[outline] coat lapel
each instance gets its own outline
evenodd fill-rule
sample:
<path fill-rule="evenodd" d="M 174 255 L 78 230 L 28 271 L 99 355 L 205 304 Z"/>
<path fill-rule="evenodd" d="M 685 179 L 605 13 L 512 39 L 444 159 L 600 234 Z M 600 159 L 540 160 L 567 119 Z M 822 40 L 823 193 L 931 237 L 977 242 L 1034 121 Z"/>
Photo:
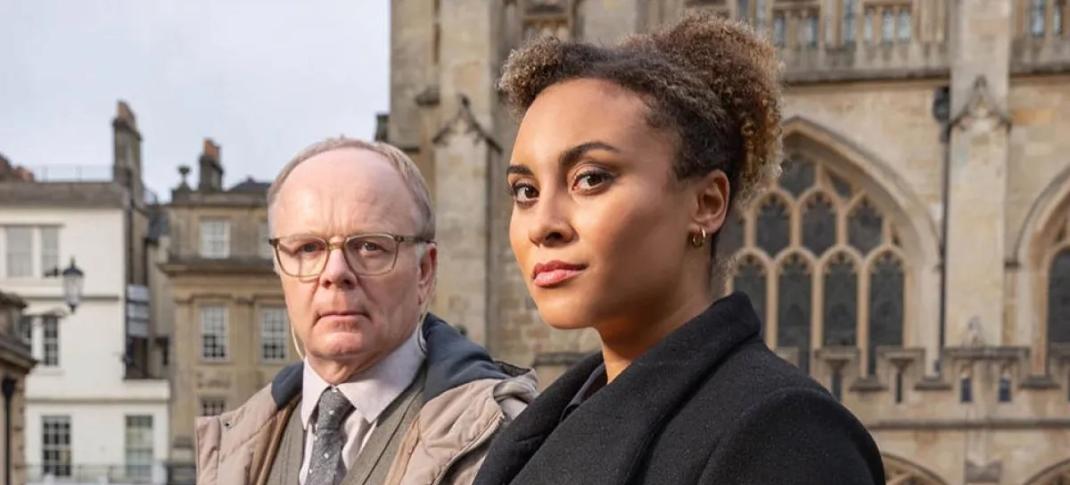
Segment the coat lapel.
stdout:
<path fill-rule="evenodd" d="M 508 434 L 509 442 L 502 444 L 517 461 L 498 483 L 505 483 L 515 474 L 514 484 L 547 483 L 627 484 L 645 458 L 647 447 L 677 410 L 712 373 L 720 362 L 744 342 L 757 337 L 759 326 L 748 299 L 739 293 L 717 301 L 707 310 L 678 329 L 634 362 L 612 383 L 595 394 L 558 425 L 559 413 L 601 360 L 601 356 L 592 356 L 570 371 L 521 415 Z"/>
<path fill-rule="evenodd" d="M 508 425 L 494 441 L 475 482 L 480 485 L 499 485 L 510 483 L 532 456 L 543 444 L 547 436 L 557 427 L 562 411 L 592 371 L 602 363 L 602 354 L 593 354 L 582 360 L 555 381 L 532 402 L 513 422 Z"/>

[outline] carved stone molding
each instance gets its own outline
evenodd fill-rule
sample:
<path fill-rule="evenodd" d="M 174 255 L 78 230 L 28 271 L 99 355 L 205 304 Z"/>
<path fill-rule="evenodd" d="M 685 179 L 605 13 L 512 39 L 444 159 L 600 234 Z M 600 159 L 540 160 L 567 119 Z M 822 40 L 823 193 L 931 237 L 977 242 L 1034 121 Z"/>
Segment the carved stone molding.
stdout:
<path fill-rule="evenodd" d="M 969 130 L 980 123 L 987 122 L 1009 131 L 1011 124 L 1011 119 L 999 102 L 995 98 L 987 84 L 987 79 L 983 75 L 976 78 L 968 99 L 962 110 L 952 118 L 950 126 L 954 129 Z"/>
<path fill-rule="evenodd" d="M 448 144 L 453 136 L 458 135 L 472 136 L 476 142 L 485 142 L 495 152 L 501 153 L 502 149 L 498 143 L 494 140 L 489 131 L 482 126 L 471 111 L 470 103 L 466 95 L 460 94 L 458 110 L 453 117 L 446 122 L 432 138 L 433 143 L 438 146 L 444 146 Z"/>

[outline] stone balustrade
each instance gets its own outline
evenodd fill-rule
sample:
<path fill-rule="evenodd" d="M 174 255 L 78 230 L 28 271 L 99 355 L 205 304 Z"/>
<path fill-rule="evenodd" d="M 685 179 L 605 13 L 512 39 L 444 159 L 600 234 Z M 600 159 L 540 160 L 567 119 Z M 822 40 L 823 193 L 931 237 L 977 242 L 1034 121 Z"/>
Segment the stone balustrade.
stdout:
<path fill-rule="evenodd" d="M 828 347 L 815 350 L 809 365 L 811 375 L 838 397 L 872 429 L 905 429 L 922 423 L 934 427 L 1000 426 L 1011 428 L 1028 428 L 1053 423 L 1070 427 L 1070 346 L 1054 346 L 1049 352 L 1048 370 L 1041 374 L 1034 373 L 1030 364 L 1030 349 L 1023 347 L 951 347 L 944 350 L 939 372 L 933 373 L 926 369 L 924 348 L 878 348 L 875 369 L 869 376 L 863 372 L 858 349 L 851 347 Z M 798 359 L 795 348 L 777 351 L 790 362 Z"/>
<path fill-rule="evenodd" d="M 1013 74 L 1023 74 L 1061 72 L 1070 72 L 1070 0 L 1017 0 L 1014 13 L 1014 39 L 1012 44 L 1011 69 Z"/>

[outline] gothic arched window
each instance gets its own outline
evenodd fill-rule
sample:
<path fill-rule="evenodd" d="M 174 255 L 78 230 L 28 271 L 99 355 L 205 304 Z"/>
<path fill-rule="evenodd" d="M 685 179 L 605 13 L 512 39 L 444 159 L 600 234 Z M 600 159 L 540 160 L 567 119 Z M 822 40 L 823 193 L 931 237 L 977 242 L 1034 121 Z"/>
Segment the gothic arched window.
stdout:
<path fill-rule="evenodd" d="M 753 204 L 730 218 L 718 241 L 718 254 L 736 259 L 729 265 L 728 290 L 747 293 L 766 327 L 769 344 L 804 369 L 809 369 L 811 352 L 821 346 L 854 347 L 866 358 L 865 372 L 873 373 L 879 347 L 901 347 L 904 343 L 906 274 L 902 250 L 890 212 L 877 203 L 878 198 L 866 191 L 863 184 L 833 170 L 819 160 L 793 153 L 787 157 L 779 183 Z"/>
<path fill-rule="evenodd" d="M 856 346 L 858 307 L 857 303 L 858 280 L 856 266 L 852 257 L 846 252 L 840 252 L 830 259 L 824 273 L 823 311 L 824 321 L 824 346 Z"/>
<path fill-rule="evenodd" d="M 904 312 L 903 303 L 905 284 L 902 263 L 893 252 L 887 251 L 878 256 L 871 264 L 869 276 L 870 282 L 868 307 L 869 317 L 870 343 L 867 366 L 869 373 L 873 374 L 876 364 L 876 352 L 878 347 L 901 347 L 903 343 L 903 330 Z"/>
<path fill-rule="evenodd" d="M 797 254 L 793 254 L 782 262 L 778 270 L 779 275 L 777 291 L 779 299 L 777 318 L 779 323 L 777 344 L 778 348 L 793 349 L 797 351 L 797 363 L 802 370 L 808 370 L 812 311 L 812 271 L 806 258 Z"/>
<path fill-rule="evenodd" d="M 761 321 L 765 323 L 766 289 L 766 274 L 764 266 L 754 255 L 740 258 L 734 272 L 733 287 L 738 291 L 743 292 L 749 296 L 756 313 Z"/>
<path fill-rule="evenodd" d="M 1047 325 L 1048 343 L 1053 344 L 1070 344 L 1070 248 L 1064 248 L 1053 257 L 1049 267 L 1048 280 L 1048 302 Z"/>

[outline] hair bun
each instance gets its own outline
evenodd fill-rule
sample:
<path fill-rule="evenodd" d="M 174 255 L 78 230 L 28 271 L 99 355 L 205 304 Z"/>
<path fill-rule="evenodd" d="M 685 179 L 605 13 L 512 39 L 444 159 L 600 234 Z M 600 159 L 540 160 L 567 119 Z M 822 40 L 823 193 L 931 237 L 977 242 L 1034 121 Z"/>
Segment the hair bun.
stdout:
<path fill-rule="evenodd" d="M 675 26 L 647 36 L 651 45 L 707 85 L 714 95 L 719 98 L 727 115 L 736 125 L 743 140 L 743 160 L 736 160 L 739 182 L 734 197 L 737 204 L 743 205 L 765 185 L 779 176 L 781 159 L 781 92 L 780 79 L 781 65 L 777 59 L 775 47 L 764 37 L 747 24 L 734 20 L 699 14 L 689 16 Z"/>

